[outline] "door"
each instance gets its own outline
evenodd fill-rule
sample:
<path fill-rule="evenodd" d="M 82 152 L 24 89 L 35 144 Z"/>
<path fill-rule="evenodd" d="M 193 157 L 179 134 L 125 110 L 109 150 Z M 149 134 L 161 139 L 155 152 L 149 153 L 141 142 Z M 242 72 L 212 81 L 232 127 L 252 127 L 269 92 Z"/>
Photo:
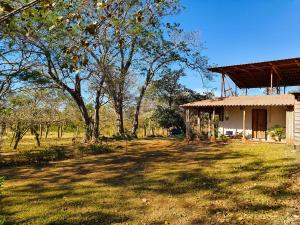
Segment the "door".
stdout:
<path fill-rule="evenodd" d="M 267 110 L 265 109 L 253 109 L 252 112 L 252 137 L 258 139 L 266 139 L 267 123 Z"/>

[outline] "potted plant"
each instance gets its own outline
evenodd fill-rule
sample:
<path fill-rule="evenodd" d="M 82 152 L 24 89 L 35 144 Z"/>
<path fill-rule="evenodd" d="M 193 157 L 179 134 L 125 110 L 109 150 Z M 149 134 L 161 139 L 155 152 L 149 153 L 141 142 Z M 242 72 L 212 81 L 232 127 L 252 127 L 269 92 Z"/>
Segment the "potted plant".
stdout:
<path fill-rule="evenodd" d="M 274 137 L 280 142 L 284 136 L 285 134 L 285 128 L 277 126 L 275 126 L 271 131 L 271 133 L 270 131 L 272 137 Z"/>

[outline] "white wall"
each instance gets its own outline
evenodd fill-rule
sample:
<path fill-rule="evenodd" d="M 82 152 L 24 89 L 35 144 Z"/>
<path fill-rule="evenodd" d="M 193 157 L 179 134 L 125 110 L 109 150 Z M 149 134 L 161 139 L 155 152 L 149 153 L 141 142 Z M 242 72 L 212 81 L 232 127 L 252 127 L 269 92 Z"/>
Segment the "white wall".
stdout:
<path fill-rule="evenodd" d="M 285 127 L 286 123 L 286 108 L 281 106 L 282 107 L 274 107 L 269 106 L 267 107 L 246 107 L 246 137 L 248 138 L 252 138 L 252 109 L 267 109 L 267 129 L 269 129 L 277 125 L 283 127 Z M 224 122 L 220 121 L 219 126 L 219 133 L 224 134 L 226 134 L 226 131 L 232 131 L 235 136 L 238 133 L 242 133 L 243 131 L 243 110 L 239 107 L 224 107 Z M 228 116 L 228 118 L 226 121 L 226 116 Z"/>

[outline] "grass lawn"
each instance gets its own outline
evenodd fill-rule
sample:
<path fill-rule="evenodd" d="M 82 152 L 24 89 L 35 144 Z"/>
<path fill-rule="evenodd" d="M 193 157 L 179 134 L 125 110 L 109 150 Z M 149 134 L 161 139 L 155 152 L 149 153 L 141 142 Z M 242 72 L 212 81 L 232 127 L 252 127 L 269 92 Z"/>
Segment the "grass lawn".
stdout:
<path fill-rule="evenodd" d="M 239 143 L 224 145 L 186 144 L 177 140 L 142 140 L 130 142 L 127 153 L 121 146 L 125 143 L 117 144 L 115 152 L 99 155 L 94 155 L 54 162 L 42 167 L 26 166 L 6 168 L 0 168 L 0 175 L 6 176 L 6 181 L 2 191 L 0 214 L 6 216 L 6 224 L 153 224 L 285 224 L 300 224 L 300 205 L 300 189 L 299 166 L 300 153 L 284 145 L 272 144 L 243 144 Z"/>

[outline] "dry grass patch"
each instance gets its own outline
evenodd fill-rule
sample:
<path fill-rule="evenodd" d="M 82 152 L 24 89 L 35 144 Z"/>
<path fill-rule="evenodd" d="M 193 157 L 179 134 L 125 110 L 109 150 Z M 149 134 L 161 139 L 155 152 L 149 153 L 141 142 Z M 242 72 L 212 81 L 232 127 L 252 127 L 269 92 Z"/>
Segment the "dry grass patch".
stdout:
<path fill-rule="evenodd" d="M 267 144 L 189 145 L 173 140 L 160 140 L 142 140 L 130 142 L 126 153 L 123 142 L 119 142 L 114 145 L 117 151 L 101 155 L 93 155 L 51 163 L 42 167 L 33 167 L 29 166 L 1 169 L 1 175 L 5 175 L 7 180 L 2 193 L 1 208 L 0 214 L 5 215 L 8 224 L 165 224 L 282 224 L 286 221 L 292 224 L 297 220 L 297 206 L 299 202 L 299 151 L 295 151 L 283 145 Z"/>

